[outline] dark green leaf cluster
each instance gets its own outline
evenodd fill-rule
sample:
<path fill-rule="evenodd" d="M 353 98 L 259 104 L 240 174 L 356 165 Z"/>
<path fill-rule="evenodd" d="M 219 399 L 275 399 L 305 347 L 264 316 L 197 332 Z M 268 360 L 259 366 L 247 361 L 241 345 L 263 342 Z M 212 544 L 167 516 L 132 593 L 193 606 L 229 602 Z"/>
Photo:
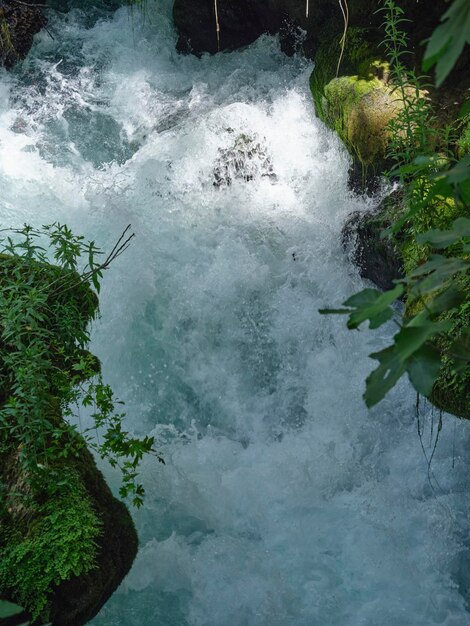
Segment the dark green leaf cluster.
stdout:
<path fill-rule="evenodd" d="M 422 79 L 405 67 L 403 57 L 406 53 L 406 36 L 399 26 L 406 20 L 402 9 L 392 0 L 385 0 L 384 45 L 388 53 L 395 83 L 404 105 L 401 112 L 390 125 L 391 139 L 389 155 L 397 165 L 390 175 L 399 177 L 404 191 L 406 209 L 384 236 L 400 237 L 406 241 L 408 261 L 405 265 L 406 275 L 392 290 L 382 293 L 374 289 L 366 289 L 348 299 L 340 310 L 323 309 L 322 313 L 348 314 L 348 328 L 357 328 L 366 320 L 372 330 L 393 319 L 400 326 L 391 345 L 369 356 L 380 363 L 366 381 L 365 401 L 369 407 L 378 403 L 406 372 L 417 392 L 437 400 L 436 382 L 440 379 L 451 389 L 458 389 L 466 399 L 457 413 L 470 418 L 468 397 L 470 376 L 470 154 L 456 161 L 449 146 L 445 156 L 434 154 L 439 141 L 432 141 L 434 119 L 428 101 L 422 97 Z M 461 50 L 466 36 L 462 32 L 468 25 L 463 2 L 456 0 L 431 39 L 433 62 L 445 57 L 445 62 L 438 66 L 438 84 L 448 75 Z M 400 317 L 393 305 L 400 298 L 406 298 L 406 314 Z M 448 224 L 448 215 L 454 215 L 452 221 Z M 459 12 L 462 21 L 454 19 Z"/>
<path fill-rule="evenodd" d="M 395 288 L 384 293 L 374 289 L 365 289 L 346 300 L 343 309 L 320 311 L 324 313 L 348 314 L 348 328 L 356 330 L 364 321 L 369 321 L 369 327 L 374 330 L 398 315 L 391 305 L 406 293 L 410 302 L 420 299 L 424 304 L 420 312 L 408 319 L 402 320 L 390 346 L 370 356 L 380 364 L 366 380 L 365 402 L 370 407 L 379 402 L 394 386 L 403 374 L 407 373 L 416 390 L 426 396 L 430 395 L 440 372 L 443 353 L 438 341 L 440 337 L 452 330 L 451 320 L 441 319 L 442 314 L 458 307 L 465 300 L 465 294 L 457 288 L 454 279 L 457 275 L 470 273 L 470 259 L 434 254 L 424 263 L 408 274 L 404 279 L 397 281 Z M 422 236 L 422 240 L 442 249 L 457 245 L 466 250 L 470 247 L 470 219 L 461 218 L 456 220 L 449 231 L 430 231 Z M 462 330 L 461 335 L 453 343 L 448 355 L 454 359 L 456 368 L 464 368 L 470 364 L 470 354 L 466 350 L 470 333 L 470 327 Z"/>
<path fill-rule="evenodd" d="M 74 235 L 66 225 L 56 223 L 37 229 L 27 225 L 22 229 L 2 231 L 0 242 L 0 457 L 0 588 L 35 616 L 47 621 L 51 590 L 62 581 L 87 572 L 96 566 L 97 540 L 101 532 L 101 521 L 82 481 L 79 468 L 83 460 L 84 448 L 88 446 L 122 473 L 121 497 L 130 497 L 135 506 L 143 504 L 144 490 L 139 481 L 139 466 L 145 454 L 155 454 L 153 437 L 135 437 L 125 430 L 122 403 L 116 400 L 110 387 L 103 382 L 98 359 L 88 352 L 90 322 L 98 315 L 99 281 L 104 271 L 127 247 L 132 237 L 126 229 L 106 258 L 93 243 Z M 80 406 L 90 411 L 93 426 L 81 433 L 78 427 Z"/>
<path fill-rule="evenodd" d="M 463 50 L 466 43 L 470 45 L 470 2 L 467 0 L 454 0 L 450 7 L 444 14 L 441 20 L 441 24 L 436 28 L 428 42 L 425 53 L 423 66 L 426 71 L 436 64 L 436 86 L 440 86 L 453 68 Z"/>
<path fill-rule="evenodd" d="M 153 437 L 133 438 L 122 427 L 124 413 L 115 412 L 112 390 L 102 382 L 98 360 L 86 351 L 89 340 L 88 323 L 98 312 L 98 301 L 92 286 L 99 292 L 99 280 L 109 263 L 127 247 L 130 237 L 122 236 L 111 253 L 104 261 L 99 260 L 102 255 L 94 243 L 74 235 L 66 225 L 53 224 L 38 230 L 28 226 L 6 234 L 0 242 L 0 442 L 16 448 L 22 469 L 32 486 L 52 483 L 51 479 L 57 471 L 57 461 L 77 453 L 84 442 L 73 423 L 77 405 L 93 406 L 94 432 L 102 431 L 103 441 L 99 444 L 97 438 L 87 431 L 86 438 L 90 446 L 102 457 L 121 469 L 123 476 L 122 496 L 132 495 L 134 505 L 142 505 L 143 489 L 137 482 L 137 468 L 144 454 L 153 453 Z M 82 259 L 86 259 L 85 266 L 81 267 Z M 55 263 L 50 265 L 51 256 Z"/>

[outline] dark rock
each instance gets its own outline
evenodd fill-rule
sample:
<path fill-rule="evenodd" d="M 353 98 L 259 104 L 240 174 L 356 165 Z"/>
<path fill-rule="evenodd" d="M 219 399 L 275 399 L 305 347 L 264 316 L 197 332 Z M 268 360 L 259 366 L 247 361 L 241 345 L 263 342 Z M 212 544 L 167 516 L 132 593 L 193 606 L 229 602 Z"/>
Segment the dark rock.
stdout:
<path fill-rule="evenodd" d="M 28 3 L 23 3 L 12 0 L 0 0 L 0 65 L 10 68 L 18 61 L 25 58 L 32 46 L 34 35 L 40 31 L 47 23 L 47 19 L 44 17 L 41 0 L 29 0 Z"/>
<path fill-rule="evenodd" d="M 225 186 L 230 186 L 234 180 L 241 180 L 248 182 L 253 180 L 258 177 L 269 177 L 272 181 L 276 179 L 271 160 L 261 143 L 256 137 L 250 137 L 241 133 L 235 139 L 233 145 L 228 148 L 219 149 L 219 156 L 214 171 L 213 185 L 219 188 Z"/>
<path fill-rule="evenodd" d="M 63 582 L 52 591 L 50 612 L 51 626 L 82 626 L 88 622 L 97 614 L 120 584 L 130 569 L 137 553 L 138 541 L 132 518 L 124 503 L 116 499 L 113 495 L 89 451 L 85 447 L 81 452 L 79 458 L 69 462 L 77 472 L 90 498 L 94 510 L 98 515 L 102 524 L 102 531 L 97 540 L 96 568 L 86 573 Z M 31 618 L 26 612 L 1 621 L 2 626 L 19 626 Z M 2 599 L 12 600 L 9 593 L 3 595 Z M 40 626 L 35 621 L 33 626 Z"/>
<path fill-rule="evenodd" d="M 218 18 L 220 29 L 218 42 L 216 23 L 215 4 L 214 0 L 201 0 L 197 1 L 175 0 L 173 12 L 175 24 L 179 33 L 177 48 L 183 52 L 192 52 L 198 54 L 205 52 L 215 53 L 219 50 L 232 50 L 249 44 L 256 40 L 260 35 L 268 30 L 274 32 L 276 28 L 268 25 L 273 19 L 279 29 L 278 16 L 271 14 L 263 8 L 258 0 L 218 0 Z"/>
<path fill-rule="evenodd" d="M 305 32 L 304 43 L 304 52 L 312 58 L 321 42 L 334 35 L 342 33 L 343 27 L 343 18 L 338 0 L 310 0 L 308 18 L 306 12 L 307 4 L 306 0 L 175 0 L 174 9 L 174 21 L 179 34 L 178 48 L 181 51 L 199 54 L 206 52 L 214 53 L 218 51 L 215 8 L 217 6 L 220 29 L 220 50 L 231 50 L 250 44 L 263 33 L 281 33 L 281 39 L 285 41 L 284 49 L 289 52 L 296 52 L 296 46 L 292 44 L 292 35 L 298 27 Z M 441 16 L 447 7 L 445 0 L 438 0 L 431 5 L 415 0 L 403 0 L 400 5 L 406 10 L 406 17 L 410 19 L 409 28 L 413 46 L 419 46 L 437 24 Z M 349 26 L 358 26 L 371 29 L 377 41 L 381 38 L 380 27 L 384 15 L 376 13 L 377 5 L 376 0 L 349 0 Z"/>
<path fill-rule="evenodd" d="M 97 467 L 91 454 L 85 448 L 79 461 L 79 472 L 95 509 L 103 524 L 103 531 L 98 540 L 97 568 L 85 574 L 64 582 L 54 591 L 51 610 L 52 626 L 81 626 L 91 620 L 100 610 L 117 588 L 130 569 L 137 553 L 138 541 L 132 518 L 124 503 L 115 498 Z"/>
<path fill-rule="evenodd" d="M 384 200 L 373 213 L 367 213 L 355 212 L 350 216 L 343 229 L 343 246 L 347 249 L 352 246 L 352 252 L 353 260 L 359 268 L 362 277 L 370 280 L 382 290 L 387 290 L 394 287 L 394 280 L 403 277 L 403 264 L 398 246 L 388 237 L 382 239 L 381 234 L 392 224 L 392 207 L 396 207 L 399 199 L 395 193 Z"/>

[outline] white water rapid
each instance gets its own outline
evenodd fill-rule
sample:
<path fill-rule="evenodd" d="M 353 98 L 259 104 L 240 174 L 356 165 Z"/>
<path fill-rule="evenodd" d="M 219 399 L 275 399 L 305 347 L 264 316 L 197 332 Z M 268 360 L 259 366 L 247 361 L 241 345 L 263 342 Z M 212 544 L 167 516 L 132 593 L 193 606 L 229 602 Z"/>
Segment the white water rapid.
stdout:
<path fill-rule="evenodd" d="M 246 50 L 199 59 L 177 55 L 168 1 L 148 5 L 145 19 L 122 8 L 97 20 L 78 10 L 51 16 L 50 32 L 39 35 L 29 59 L 9 74 L 0 72 L 0 213 L 2 226 L 39 225 L 61 220 L 108 250 L 129 222 L 137 236 L 134 243 L 106 274 L 101 297 L 102 320 L 94 325 L 92 350 L 102 359 L 104 376 L 127 405 L 127 427 L 137 433 L 154 433 L 167 465 L 148 459 L 142 468 L 147 497 L 144 509 L 134 512 L 141 540 L 140 553 L 130 574 L 93 623 L 102 626 L 458 626 L 470 625 L 469 508 L 469 424 L 445 415 L 430 479 L 416 424 L 414 395 L 406 380 L 372 412 L 362 402 L 363 380 L 374 364 L 366 355 L 384 345 L 394 326 L 379 332 L 347 332 L 343 318 L 319 316 L 320 306 L 336 306 L 364 284 L 341 248 L 341 228 L 349 212 L 367 209 L 373 200 L 353 195 L 347 188 L 348 158 L 339 141 L 315 117 L 307 80 L 312 67 L 301 58 L 285 58 L 276 39 L 264 37 Z M 437 430 L 437 417 L 425 408 L 421 416 L 422 444 L 429 457 Z M 119 478 L 103 468 L 115 488 Z"/>

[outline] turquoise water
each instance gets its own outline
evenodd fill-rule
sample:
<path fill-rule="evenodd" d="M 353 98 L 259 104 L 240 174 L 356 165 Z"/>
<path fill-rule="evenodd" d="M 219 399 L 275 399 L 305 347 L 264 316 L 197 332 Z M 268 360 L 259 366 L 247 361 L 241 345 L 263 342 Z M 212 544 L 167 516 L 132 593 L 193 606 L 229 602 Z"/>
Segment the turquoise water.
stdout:
<path fill-rule="evenodd" d="M 414 395 L 406 380 L 374 411 L 367 411 L 362 402 L 363 381 L 373 364 L 366 356 L 386 342 L 394 326 L 374 334 L 346 332 L 342 319 L 319 316 L 318 307 L 338 304 L 364 284 L 341 247 L 341 228 L 349 212 L 371 208 L 376 200 L 352 194 L 347 187 L 348 157 L 337 139 L 315 118 L 308 86 L 311 64 L 299 58 L 285 58 L 276 39 L 265 37 L 243 51 L 199 59 L 176 55 L 169 2 L 148 5 L 145 19 L 124 9 L 87 15 L 77 10 L 51 17 L 51 34 L 41 33 L 28 60 L 10 74 L 0 73 L 0 214 L 5 225 L 42 224 L 61 219 L 109 249 L 127 224 L 132 223 L 136 243 L 108 271 L 102 293 L 102 318 L 93 329 L 93 349 L 102 360 L 104 375 L 127 405 L 127 427 L 137 433 L 155 433 L 167 465 L 147 460 L 142 475 L 148 493 L 145 508 L 134 513 L 141 540 L 141 551 L 129 576 L 93 623 L 97 626 L 125 625 L 212 626 L 397 626 L 462 625 L 470 623 L 467 607 L 470 580 L 468 562 L 468 467 L 469 424 L 445 416 L 429 479 L 425 455 L 433 449 L 438 417 L 424 406 L 420 418 L 422 441 L 418 435 Z M 119 478 L 102 467 L 114 488 Z"/>

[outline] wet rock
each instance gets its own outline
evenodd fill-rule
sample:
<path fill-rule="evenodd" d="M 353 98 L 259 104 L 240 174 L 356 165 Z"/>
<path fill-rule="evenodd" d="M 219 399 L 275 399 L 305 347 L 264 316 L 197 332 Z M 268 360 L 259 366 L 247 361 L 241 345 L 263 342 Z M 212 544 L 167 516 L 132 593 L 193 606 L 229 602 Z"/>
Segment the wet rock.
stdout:
<path fill-rule="evenodd" d="M 337 132 L 359 165 L 364 181 L 371 177 L 382 173 L 387 164 L 386 156 L 390 133 L 388 126 L 403 108 L 403 101 L 398 96 L 396 91 L 384 81 L 374 76 L 366 79 L 359 76 L 344 76 L 334 79 L 327 84 L 324 89 L 322 110 L 324 121 Z"/>
<path fill-rule="evenodd" d="M 261 34 L 268 31 L 273 32 L 280 27 L 279 15 L 272 12 L 264 6 L 257 0 L 228 0 L 217 3 L 218 19 L 220 29 L 218 34 L 214 0 L 175 0 L 173 12 L 174 19 L 179 35 L 177 47 L 180 51 L 201 54 L 205 52 L 215 53 L 220 50 L 232 50 L 249 44 L 256 40 Z"/>
<path fill-rule="evenodd" d="M 393 216 L 397 211 L 401 198 L 399 193 L 394 193 L 387 197 L 373 213 L 367 213 L 355 212 L 350 216 L 343 229 L 343 248 L 352 249 L 352 256 L 355 263 L 359 268 L 361 276 L 371 281 L 382 290 L 387 290 L 393 288 L 395 279 L 403 277 L 403 263 L 400 251 L 397 244 L 388 237 L 381 236 L 386 229 L 390 227 L 393 221 Z"/>
<path fill-rule="evenodd" d="M 214 171 L 213 186 L 218 187 L 229 186 L 236 180 L 251 181 L 258 177 L 266 177 L 272 179 L 276 178 L 271 161 L 260 141 L 254 138 L 244 134 L 240 134 L 236 138 L 232 146 L 223 149 L 219 149 L 219 156 Z"/>
<path fill-rule="evenodd" d="M 38 0 L 29 0 L 26 4 L 15 0 L 0 0 L 0 65 L 10 68 L 18 61 L 25 58 L 32 46 L 34 35 L 40 31 L 47 23 L 42 7 L 44 3 Z"/>
<path fill-rule="evenodd" d="M 94 509 L 102 523 L 102 532 L 98 538 L 97 567 L 90 572 L 61 583 L 54 591 L 51 612 L 52 626 L 81 626 L 91 620 L 101 609 L 117 588 L 130 569 L 137 553 L 138 543 L 136 531 L 131 516 L 124 503 L 115 498 L 97 467 L 92 456 L 87 450 L 83 450 L 81 457 L 78 462 L 80 475 Z"/>
<path fill-rule="evenodd" d="M 291 35 L 297 29 L 303 30 L 303 49 L 306 55 L 313 58 L 320 44 L 335 35 L 341 36 L 343 29 L 343 17 L 338 0 L 309 0 L 307 16 L 307 0 L 175 0 L 174 9 L 174 20 L 179 36 L 178 47 L 180 51 L 201 54 L 205 52 L 215 53 L 219 50 L 231 50 L 250 44 L 263 33 L 280 33 L 286 52 L 297 52 L 296 46 L 292 46 Z M 431 30 L 438 22 L 446 7 L 446 0 L 438 0 L 431 5 L 413 0 L 402 0 L 401 4 L 410 20 L 410 31 L 413 45 L 417 45 L 430 34 Z M 384 16 L 376 13 L 377 5 L 376 0 L 349 0 L 349 27 L 368 27 L 376 36 Z M 220 45 L 218 45 L 216 26 L 216 6 L 220 31 Z"/>
<path fill-rule="evenodd" d="M 83 626 L 97 614 L 117 588 L 130 569 L 137 552 L 138 543 L 135 528 L 129 512 L 124 504 L 113 496 L 103 476 L 97 467 L 91 454 L 84 447 L 78 458 L 70 459 L 67 464 L 67 471 L 72 470 L 78 478 L 86 496 L 89 500 L 101 524 L 101 529 L 96 541 L 96 566 L 90 571 L 62 582 L 53 589 L 50 598 L 50 621 L 52 626 Z M 15 524 L 26 525 L 39 522 L 25 511 Z M 30 619 L 29 614 L 23 613 L 19 622 L 16 617 L 4 622 L 6 626 L 13 626 L 24 623 L 26 618 Z M 3 599 L 14 600 L 14 590 L 2 589 L 0 595 Z M 58 499 L 57 506 L 62 508 L 68 504 L 66 500 Z"/>

